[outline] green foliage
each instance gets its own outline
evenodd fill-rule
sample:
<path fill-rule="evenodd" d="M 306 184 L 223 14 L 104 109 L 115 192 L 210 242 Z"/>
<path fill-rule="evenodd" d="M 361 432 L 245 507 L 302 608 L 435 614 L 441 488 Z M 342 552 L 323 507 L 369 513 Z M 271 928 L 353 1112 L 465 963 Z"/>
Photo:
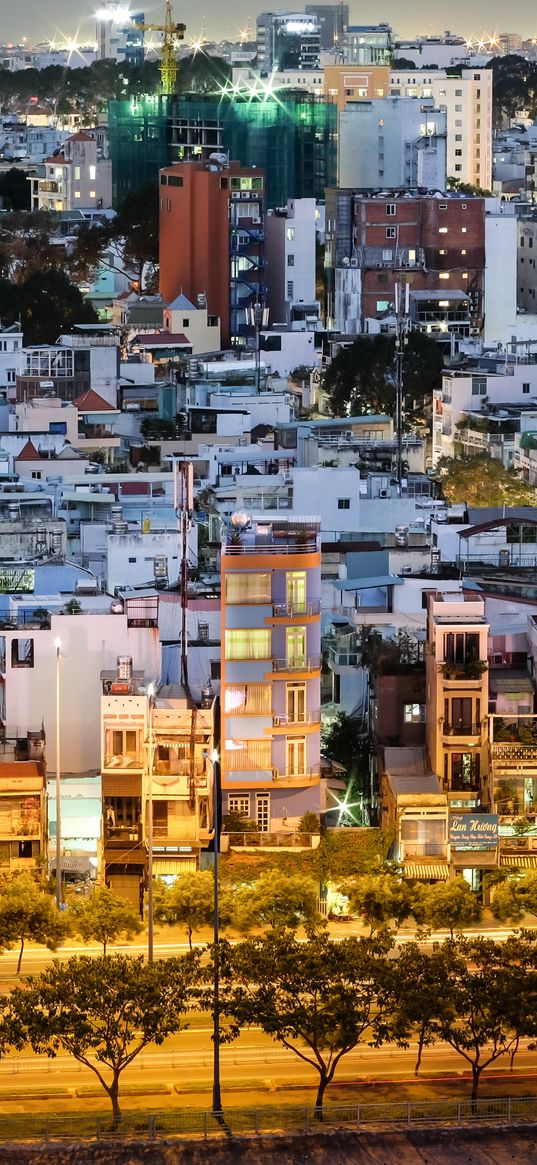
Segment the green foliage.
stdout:
<path fill-rule="evenodd" d="M 312 878 L 302 874 L 286 874 L 276 869 L 263 871 L 252 885 L 241 885 L 236 888 L 232 900 L 232 923 L 240 932 L 246 932 L 256 927 L 274 929 L 295 929 L 302 924 L 315 924 L 318 920 L 318 887 Z"/>
<path fill-rule="evenodd" d="M 372 934 L 376 931 L 385 928 L 392 920 L 398 925 L 412 915 L 414 907 L 414 894 L 408 882 L 391 873 L 366 874 L 348 882 L 344 888 L 349 898 L 351 911 L 360 915 L 369 926 Z"/>
<path fill-rule="evenodd" d="M 530 61 L 523 57 L 514 54 L 506 56 L 494 56 L 487 66 L 493 70 L 493 116 L 497 127 L 515 116 L 519 110 L 527 110 L 530 117 L 534 119 L 537 115 L 537 65 L 535 61 Z"/>
<path fill-rule="evenodd" d="M 513 469 L 506 470 L 500 460 L 486 454 L 474 457 L 441 458 L 436 467 L 437 476 L 441 482 L 443 495 L 450 505 L 465 504 L 470 507 L 510 506 L 535 505 L 537 500 L 537 491 L 521 480 L 517 473 Z"/>
<path fill-rule="evenodd" d="M 95 888 L 88 897 L 74 900 L 70 908 L 70 914 L 74 931 L 86 942 L 96 941 L 103 946 L 103 957 L 106 957 L 107 945 L 121 937 L 130 939 L 140 932 L 142 926 L 138 912 L 125 900 L 105 886 Z"/>
<path fill-rule="evenodd" d="M 494 196 L 491 190 L 483 188 L 477 185 L 463 182 L 457 178 L 453 177 L 448 177 L 448 189 L 471 197 L 483 197 L 488 198 Z"/>
<path fill-rule="evenodd" d="M 357 875 L 363 875 L 380 868 L 387 855 L 390 840 L 378 828 L 360 828 L 356 829 L 328 830 L 323 833 L 319 848 L 313 852 L 313 871 L 323 885 L 332 882 L 336 884 L 347 878 Z"/>
<path fill-rule="evenodd" d="M 318 814 L 312 811 L 308 811 L 303 814 L 299 821 L 299 833 L 307 835 L 312 835 L 319 834 L 321 829 L 320 818 Z"/>
<path fill-rule="evenodd" d="M 30 183 L 26 172 L 21 168 L 14 166 L 0 175 L 0 199 L 4 210 L 13 211 L 23 211 L 30 210 L 31 199 L 30 194 Z"/>
<path fill-rule="evenodd" d="M 257 822 L 247 817 L 247 815 L 238 811 L 233 811 L 224 815 L 222 822 L 223 831 L 227 834 L 256 833 L 260 831 Z"/>
<path fill-rule="evenodd" d="M 109 958 L 76 957 L 54 965 L 38 977 L 30 979 L 26 987 L 15 989 L 11 997 L 11 1014 L 20 1026 L 24 1040 L 36 1053 L 54 1057 L 63 1051 L 94 1072 L 111 1102 L 115 1126 L 120 1122 L 119 1085 L 121 1074 L 144 1048 L 151 1044 L 161 1045 L 167 1037 L 185 1027 L 183 1017 L 190 1005 L 190 994 L 199 974 L 196 955 L 148 964 L 142 958 L 115 955 Z"/>
<path fill-rule="evenodd" d="M 146 417 L 141 421 L 140 430 L 142 437 L 146 440 L 169 440 L 179 437 L 184 427 L 183 417 L 179 414 L 175 420 L 171 420 L 151 417 Z"/>
<path fill-rule="evenodd" d="M 491 909 L 495 918 L 502 922 L 518 923 L 527 913 L 537 918 L 537 872 L 531 871 L 521 874 L 515 870 L 510 876 L 494 887 L 491 903 Z"/>
<path fill-rule="evenodd" d="M 395 341 L 393 337 L 381 333 L 373 336 L 360 336 L 351 344 L 341 349 L 325 373 L 323 387 L 329 398 L 331 413 L 336 416 L 375 414 L 394 415 L 396 378 L 395 359 Z M 441 385 L 443 358 L 438 344 L 422 333 L 410 332 L 404 354 L 403 373 L 405 404 L 406 411 L 412 410 L 415 405 L 421 409 L 430 396 L 432 389 Z"/>
<path fill-rule="evenodd" d="M 289 373 L 289 379 L 296 384 L 301 384 L 303 381 L 309 383 L 312 367 L 304 364 L 301 364 L 292 369 Z"/>
<path fill-rule="evenodd" d="M 0 944 L 4 949 L 11 950 L 16 943 L 19 947 L 19 955 L 16 974 L 20 974 L 25 943 L 29 940 L 55 951 L 68 933 L 68 922 L 64 915 L 58 911 L 53 898 L 45 893 L 30 874 L 22 873 L 13 878 L 3 886 L 0 895 Z"/>
<path fill-rule="evenodd" d="M 416 888 L 413 910 L 416 920 L 434 931 L 445 929 L 449 930 L 451 936 L 480 921 L 481 915 L 481 907 L 477 898 L 465 880 L 459 877 L 450 882 L 438 882 Z"/>
<path fill-rule="evenodd" d="M 76 598 L 72 598 L 65 603 L 63 609 L 64 613 L 71 615 L 80 614 L 82 609 L 81 604 Z"/>
<path fill-rule="evenodd" d="M 125 198 L 113 223 L 114 237 L 118 240 L 123 240 L 122 251 L 123 261 L 127 269 L 132 272 L 140 291 L 144 290 L 143 285 L 144 266 L 148 265 L 157 266 L 159 255 L 158 243 L 159 235 L 159 188 L 157 184 L 151 184 L 135 190 Z"/>
<path fill-rule="evenodd" d="M 53 344 L 61 333 L 68 332 L 77 323 L 97 323 L 98 317 L 92 306 L 85 301 L 79 289 L 72 284 L 62 270 L 52 268 L 33 272 L 23 282 L 15 283 L 0 277 L 0 316 L 3 324 L 8 325 L 21 320 L 25 345 Z"/>
<path fill-rule="evenodd" d="M 177 878 L 173 886 L 169 888 L 157 879 L 154 886 L 154 917 L 156 922 L 171 926 L 178 925 L 186 927 L 190 949 L 192 949 L 192 933 L 212 924 L 214 912 L 214 879 L 211 870 L 183 874 Z M 222 922 L 226 916 L 225 903 L 220 901 L 220 916 Z"/>
<path fill-rule="evenodd" d="M 388 1036 L 389 1027 L 385 981 L 389 974 L 386 943 L 352 938 L 335 943 L 324 934 L 310 935 L 304 943 L 288 935 L 275 934 L 261 939 L 253 939 L 225 949 L 221 972 L 223 1012 L 240 1026 L 254 1024 L 315 1069 L 319 1078 L 315 1112 L 321 1119 L 324 1094 L 342 1058 L 362 1042 L 377 1045 Z"/>

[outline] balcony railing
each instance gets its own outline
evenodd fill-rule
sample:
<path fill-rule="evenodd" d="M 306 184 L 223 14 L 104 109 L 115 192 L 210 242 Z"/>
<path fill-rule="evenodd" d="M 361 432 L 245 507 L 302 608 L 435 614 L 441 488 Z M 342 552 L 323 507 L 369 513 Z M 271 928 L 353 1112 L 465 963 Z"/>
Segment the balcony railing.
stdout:
<path fill-rule="evenodd" d="M 134 845 L 140 844 L 142 839 L 142 828 L 141 824 L 111 826 L 105 823 L 103 829 L 103 834 L 105 842 L 124 845 L 126 849 Z"/>
<path fill-rule="evenodd" d="M 273 615 L 276 617 L 286 617 L 313 616 L 319 614 L 321 605 L 319 600 L 314 601 L 298 603 L 282 603 L 273 605 Z"/>
<path fill-rule="evenodd" d="M 321 666 L 321 655 L 315 655 L 310 657 L 302 656 L 295 657 L 288 659 L 273 659 L 272 662 L 273 671 L 280 672 L 313 671 L 318 670 Z"/>
<path fill-rule="evenodd" d="M 143 755 L 136 755 L 123 754 L 119 755 L 105 755 L 103 769 L 124 770 L 142 770 L 144 767 L 144 759 Z"/>
<path fill-rule="evenodd" d="M 454 723 L 444 722 L 442 730 L 443 735 L 460 737 L 473 736 L 480 736 L 482 728 L 482 721 L 472 723 Z"/>
<path fill-rule="evenodd" d="M 401 860 L 406 860 L 415 858 L 432 857 L 447 859 L 447 846 L 446 842 L 416 841 L 403 841 L 401 844 Z"/>
<path fill-rule="evenodd" d="M 273 727 L 285 727 L 299 725 L 308 725 L 320 723 L 320 709 L 289 715 L 285 714 L 279 715 L 273 715 L 272 719 L 273 723 Z"/>
<path fill-rule="evenodd" d="M 478 659 L 455 662 L 456 661 L 445 661 L 439 664 L 440 672 L 447 681 L 456 680 L 473 681 L 480 680 L 482 676 L 487 669 L 487 662 Z"/>
<path fill-rule="evenodd" d="M 242 833 L 231 833 L 226 835 L 229 839 L 229 848 L 255 847 L 260 848 L 310 849 L 314 847 L 319 835 L 296 832 L 260 832 L 253 831 Z"/>
<path fill-rule="evenodd" d="M 537 758 L 537 743 L 528 743 L 515 742 L 511 743 L 492 743 L 492 759 L 495 761 L 517 763 L 521 761 L 530 762 L 534 762 Z"/>

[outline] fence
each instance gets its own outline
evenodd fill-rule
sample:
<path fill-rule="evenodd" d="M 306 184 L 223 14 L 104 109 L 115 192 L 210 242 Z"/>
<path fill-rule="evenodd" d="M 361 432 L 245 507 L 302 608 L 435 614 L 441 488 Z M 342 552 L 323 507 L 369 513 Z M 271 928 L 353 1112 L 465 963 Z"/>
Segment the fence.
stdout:
<path fill-rule="evenodd" d="M 319 1131 L 345 1130 L 360 1131 L 368 1128 L 385 1131 L 410 1128 L 463 1127 L 482 1125 L 511 1125 L 537 1122 L 537 1097 L 508 1098 L 484 1098 L 473 1104 L 468 1100 L 450 1099 L 409 1102 L 367 1103 L 356 1105 L 324 1105 L 322 1124 L 316 1117 L 313 1107 L 270 1107 L 255 1109 L 227 1109 L 223 1118 L 217 1119 L 211 1112 L 194 1110 L 172 1110 L 153 1113 L 125 1112 L 119 1130 L 113 1130 L 111 1117 L 86 1115 L 48 1117 L 35 1114 L 4 1114 L 0 1119 L 0 1141 L 52 1142 L 61 1141 L 103 1140 L 109 1138 L 152 1140 L 160 1138 L 210 1139 L 215 1136 L 270 1136 L 310 1134 Z"/>

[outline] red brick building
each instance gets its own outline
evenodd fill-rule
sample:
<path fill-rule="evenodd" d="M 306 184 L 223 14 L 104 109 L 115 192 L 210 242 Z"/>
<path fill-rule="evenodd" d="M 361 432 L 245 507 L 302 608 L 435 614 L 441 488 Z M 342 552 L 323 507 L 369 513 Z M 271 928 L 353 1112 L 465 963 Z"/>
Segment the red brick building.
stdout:
<path fill-rule="evenodd" d="M 485 208 L 483 199 L 450 194 L 407 192 L 402 191 L 372 195 L 336 190 L 327 192 L 327 221 L 328 263 L 334 273 L 334 288 L 340 282 L 356 281 L 359 270 L 360 321 L 362 328 L 367 318 L 381 318 L 389 313 L 394 301 L 396 283 L 402 279 L 410 285 L 411 314 L 415 324 L 428 331 L 453 330 L 461 334 L 480 332 L 483 320 L 483 286 L 485 259 Z M 345 271 L 352 272 L 346 280 Z M 344 321 L 336 320 L 340 327 Z"/>

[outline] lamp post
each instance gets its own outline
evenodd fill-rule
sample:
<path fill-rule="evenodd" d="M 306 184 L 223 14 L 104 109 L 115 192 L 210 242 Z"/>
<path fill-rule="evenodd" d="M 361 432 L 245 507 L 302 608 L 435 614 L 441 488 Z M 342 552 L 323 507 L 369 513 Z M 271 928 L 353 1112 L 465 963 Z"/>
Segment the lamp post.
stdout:
<path fill-rule="evenodd" d="M 213 910 L 213 942 L 214 946 L 213 965 L 213 1083 L 212 1112 L 219 1117 L 223 1112 L 221 1097 L 220 1072 L 220 1001 L 219 990 L 220 974 L 219 951 L 219 857 L 220 835 L 220 809 L 221 787 L 219 754 L 214 750 L 210 753 L 203 753 L 211 764 L 213 773 L 213 810 L 214 832 L 214 887 Z"/>
<path fill-rule="evenodd" d="M 153 710 L 155 693 L 156 689 L 154 684 L 149 684 L 148 689 L 148 759 L 147 828 L 148 860 L 148 963 L 154 962 L 154 914 L 153 891 L 153 790 L 152 786 L 153 774 Z"/>
<path fill-rule="evenodd" d="M 56 907 L 61 910 L 62 900 L 61 842 L 61 745 L 60 722 L 60 677 L 61 643 L 57 638 L 55 642 L 56 650 L 56 773 L 55 784 L 56 806 Z"/>

